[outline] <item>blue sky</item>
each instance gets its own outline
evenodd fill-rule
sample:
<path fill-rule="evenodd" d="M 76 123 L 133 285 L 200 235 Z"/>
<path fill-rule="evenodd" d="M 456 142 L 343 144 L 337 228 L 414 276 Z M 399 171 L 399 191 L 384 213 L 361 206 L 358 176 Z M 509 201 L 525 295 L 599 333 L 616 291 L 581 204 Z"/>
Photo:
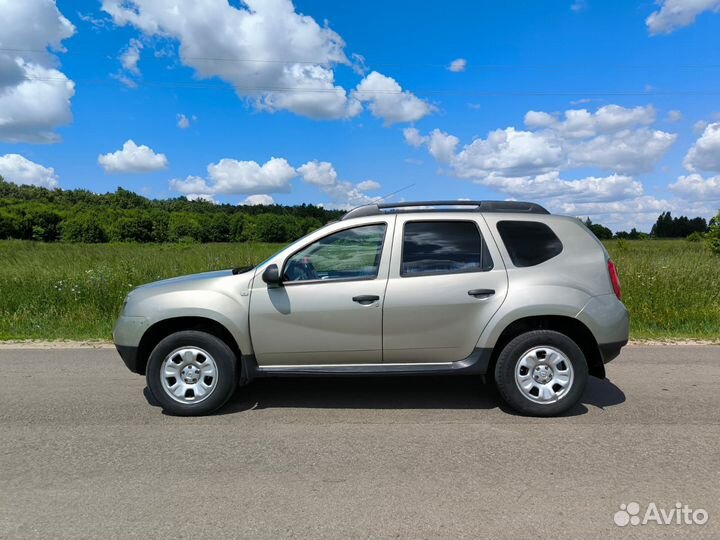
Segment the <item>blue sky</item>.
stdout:
<path fill-rule="evenodd" d="M 720 65 L 717 61 L 720 0 L 610 1 L 593 0 L 420 2 L 407 0 L 351 2 L 268 0 L 235 1 L 143 0 L 67 1 L 31 0 L 21 3 L 0 0 L 0 17 L 10 22 L 0 34 L 0 173 L 10 181 L 106 192 L 121 186 L 155 198 L 184 195 L 237 204 L 273 201 L 283 204 L 312 203 L 342 208 L 362 204 L 410 185 L 393 199 L 527 199 L 541 202 L 556 212 L 591 217 L 616 229 L 636 226 L 646 230 L 662 210 L 710 217 L 720 206 Z"/>

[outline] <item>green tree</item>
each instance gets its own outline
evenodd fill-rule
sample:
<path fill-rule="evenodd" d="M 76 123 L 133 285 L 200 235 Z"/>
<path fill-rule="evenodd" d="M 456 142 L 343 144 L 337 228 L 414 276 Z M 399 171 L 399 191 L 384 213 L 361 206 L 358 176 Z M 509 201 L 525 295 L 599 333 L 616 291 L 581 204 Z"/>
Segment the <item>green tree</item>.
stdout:
<path fill-rule="evenodd" d="M 135 213 L 121 217 L 115 222 L 113 240 L 128 242 L 151 242 L 154 240 L 153 233 L 153 222 L 149 215 L 141 213 Z"/>
<path fill-rule="evenodd" d="M 720 210 L 717 215 L 712 219 L 708 233 L 706 234 L 706 238 L 708 245 L 713 253 L 720 255 Z"/>
<path fill-rule="evenodd" d="M 183 197 L 165 200 L 152 200 L 119 187 L 114 193 L 98 194 L 83 189 L 71 190 L 53 189 L 9 183 L 0 179 L 0 238 L 13 238 L 30 240 L 83 242 L 126 241 L 148 242 L 187 241 L 216 242 L 257 240 L 286 242 L 291 241 L 339 217 L 343 212 L 305 204 L 291 207 L 278 205 L 260 206 L 241 206 L 189 200 Z"/>
<path fill-rule="evenodd" d="M 7 239 L 20 238 L 20 230 L 21 226 L 19 217 L 15 214 L 0 209 L 0 239 Z"/>
<path fill-rule="evenodd" d="M 585 222 L 586 227 L 591 230 L 596 237 L 601 240 L 605 240 L 612 239 L 613 235 L 612 231 L 608 228 L 599 224 L 594 224 L 588 216 Z"/>
<path fill-rule="evenodd" d="M 168 226 L 168 239 L 171 241 L 202 241 L 203 233 L 202 227 L 197 216 L 187 212 L 178 212 L 170 215 Z"/>
<path fill-rule="evenodd" d="M 297 235 L 297 220 L 289 216 L 283 216 L 275 214 L 259 214 L 253 218 L 251 224 L 249 238 L 255 241 L 284 243 L 294 239 Z"/>
<path fill-rule="evenodd" d="M 67 242 L 88 243 L 102 243 L 108 241 L 108 235 L 104 227 L 99 224 L 96 216 L 89 214 L 80 214 L 63 221 L 61 228 L 62 230 L 62 239 Z"/>
<path fill-rule="evenodd" d="M 230 238 L 230 226 L 228 216 L 224 214 L 212 214 L 210 215 L 202 216 L 200 222 L 203 230 L 202 239 L 203 242 L 227 242 Z"/>
<path fill-rule="evenodd" d="M 230 217 L 229 224 L 229 230 L 230 240 L 234 242 L 242 242 L 247 240 L 248 226 L 251 218 L 247 215 L 238 211 Z"/>

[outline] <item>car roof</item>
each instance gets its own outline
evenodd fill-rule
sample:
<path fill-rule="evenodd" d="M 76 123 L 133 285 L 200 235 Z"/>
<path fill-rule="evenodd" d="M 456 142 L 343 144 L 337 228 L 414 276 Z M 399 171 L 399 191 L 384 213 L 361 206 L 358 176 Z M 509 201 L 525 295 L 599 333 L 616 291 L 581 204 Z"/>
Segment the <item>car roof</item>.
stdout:
<path fill-rule="evenodd" d="M 356 207 L 345 214 L 340 220 L 398 212 L 445 212 L 449 211 L 468 212 L 479 212 L 536 214 L 549 215 L 549 211 L 536 203 L 517 201 L 479 201 L 461 200 L 445 201 L 425 201 L 390 203 L 377 203 Z"/>

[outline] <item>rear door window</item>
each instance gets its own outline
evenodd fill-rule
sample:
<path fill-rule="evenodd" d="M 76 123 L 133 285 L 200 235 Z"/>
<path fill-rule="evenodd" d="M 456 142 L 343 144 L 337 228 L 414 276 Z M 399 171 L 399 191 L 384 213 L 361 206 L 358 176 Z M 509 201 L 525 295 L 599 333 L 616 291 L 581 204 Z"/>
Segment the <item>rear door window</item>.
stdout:
<path fill-rule="evenodd" d="M 407 222 L 404 227 L 401 268 L 400 275 L 406 277 L 424 275 L 431 275 L 486 271 L 492 269 L 493 263 L 476 222 L 459 221 L 415 221 Z"/>

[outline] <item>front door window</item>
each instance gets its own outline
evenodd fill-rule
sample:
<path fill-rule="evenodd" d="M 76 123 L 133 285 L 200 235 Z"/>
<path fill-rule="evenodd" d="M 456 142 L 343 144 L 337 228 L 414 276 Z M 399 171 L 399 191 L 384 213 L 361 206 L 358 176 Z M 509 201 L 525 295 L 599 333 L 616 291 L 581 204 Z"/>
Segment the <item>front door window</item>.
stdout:
<path fill-rule="evenodd" d="M 386 224 L 373 224 L 340 231 L 322 238 L 291 256 L 287 261 L 284 268 L 283 281 L 288 283 L 314 281 L 358 280 L 373 279 L 377 277 L 386 227 Z"/>

